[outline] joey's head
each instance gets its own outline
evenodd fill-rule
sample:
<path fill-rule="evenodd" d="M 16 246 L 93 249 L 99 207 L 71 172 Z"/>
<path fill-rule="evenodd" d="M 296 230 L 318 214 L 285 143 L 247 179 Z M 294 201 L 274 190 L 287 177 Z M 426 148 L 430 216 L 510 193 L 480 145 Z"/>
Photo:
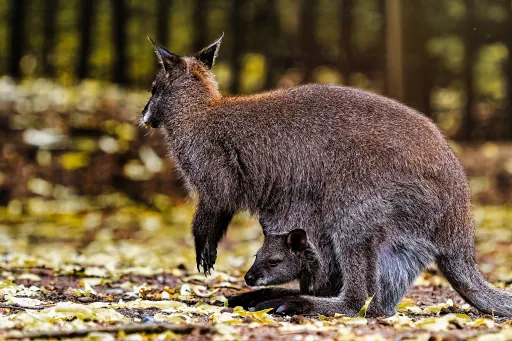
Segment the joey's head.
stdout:
<path fill-rule="evenodd" d="M 177 114 L 189 111 L 200 110 L 200 106 L 207 104 L 220 97 L 215 78 L 211 70 L 223 37 L 223 34 L 219 39 L 193 56 L 179 56 L 159 45 L 149 38 L 153 44 L 159 61 L 162 67 L 152 84 L 151 91 L 151 97 L 142 112 L 142 124 L 156 128 L 161 126 Z"/>
<path fill-rule="evenodd" d="M 298 279 L 301 272 L 301 260 L 305 250 L 309 247 L 306 232 L 301 229 L 296 229 L 287 234 L 273 235 L 266 235 L 263 246 L 258 252 L 254 263 L 245 276 L 246 283 L 250 286 L 257 286 L 283 284 Z"/>

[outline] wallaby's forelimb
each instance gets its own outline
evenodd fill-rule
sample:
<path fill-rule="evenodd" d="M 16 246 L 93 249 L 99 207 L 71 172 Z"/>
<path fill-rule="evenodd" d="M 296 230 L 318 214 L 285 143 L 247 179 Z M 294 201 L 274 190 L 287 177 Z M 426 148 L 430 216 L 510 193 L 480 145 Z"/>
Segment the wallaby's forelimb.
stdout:
<path fill-rule="evenodd" d="M 225 232 L 232 218 L 233 214 L 227 210 L 223 209 L 216 209 L 209 205 L 205 205 L 202 201 L 200 201 L 196 210 L 192 225 L 195 245 L 197 266 L 199 272 L 201 265 L 205 274 L 209 273 L 216 261 L 217 250 L 217 246 Z"/>

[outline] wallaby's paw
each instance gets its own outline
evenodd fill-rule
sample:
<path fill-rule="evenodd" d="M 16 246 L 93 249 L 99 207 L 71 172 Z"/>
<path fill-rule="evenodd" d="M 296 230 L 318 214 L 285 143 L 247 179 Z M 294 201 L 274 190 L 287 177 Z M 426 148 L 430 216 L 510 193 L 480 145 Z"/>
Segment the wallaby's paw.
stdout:
<path fill-rule="evenodd" d="M 309 300 L 300 296 L 289 296 L 287 297 L 281 298 L 263 302 L 259 304 L 258 303 L 254 309 L 256 311 L 264 310 L 271 308 L 274 310 L 270 312 L 281 315 L 307 315 L 314 314 L 313 306 Z"/>
<path fill-rule="evenodd" d="M 213 269 L 216 260 L 217 252 L 216 248 L 211 247 L 207 242 L 204 247 L 200 249 L 196 247 L 196 258 L 197 268 L 200 273 L 202 267 L 203 273 L 204 271 L 205 276 L 211 274 L 211 270 Z"/>

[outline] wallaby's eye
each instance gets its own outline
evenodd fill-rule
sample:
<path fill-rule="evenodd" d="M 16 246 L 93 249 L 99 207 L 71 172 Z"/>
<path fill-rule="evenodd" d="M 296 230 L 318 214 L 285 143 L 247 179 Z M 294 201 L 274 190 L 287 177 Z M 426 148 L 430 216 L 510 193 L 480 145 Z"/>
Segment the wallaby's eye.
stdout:
<path fill-rule="evenodd" d="M 281 261 L 282 260 L 276 259 L 270 259 L 269 261 L 268 259 L 268 264 L 273 267 L 278 265 Z"/>
<path fill-rule="evenodd" d="M 152 87 L 151 91 L 150 89 L 152 95 L 154 95 L 156 91 L 155 88 L 156 87 Z"/>

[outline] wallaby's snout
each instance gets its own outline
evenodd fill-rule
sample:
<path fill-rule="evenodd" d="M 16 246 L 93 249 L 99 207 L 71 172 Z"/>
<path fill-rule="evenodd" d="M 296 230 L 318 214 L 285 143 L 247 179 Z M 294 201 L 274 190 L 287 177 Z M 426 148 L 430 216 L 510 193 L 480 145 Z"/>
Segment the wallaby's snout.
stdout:
<path fill-rule="evenodd" d="M 257 277 L 254 273 L 249 270 L 244 277 L 244 279 L 247 285 L 252 286 L 256 286 L 257 278 Z"/>
<path fill-rule="evenodd" d="M 153 118 L 152 117 L 150 109 L 151 105 L 151 99 L 146 105 L 143 110 L 142 113 L 142 120 L 143 124 L 147 126 L 151 126 L 153 128 L 158 128 L 159 126 L 159 122 Z"/>

